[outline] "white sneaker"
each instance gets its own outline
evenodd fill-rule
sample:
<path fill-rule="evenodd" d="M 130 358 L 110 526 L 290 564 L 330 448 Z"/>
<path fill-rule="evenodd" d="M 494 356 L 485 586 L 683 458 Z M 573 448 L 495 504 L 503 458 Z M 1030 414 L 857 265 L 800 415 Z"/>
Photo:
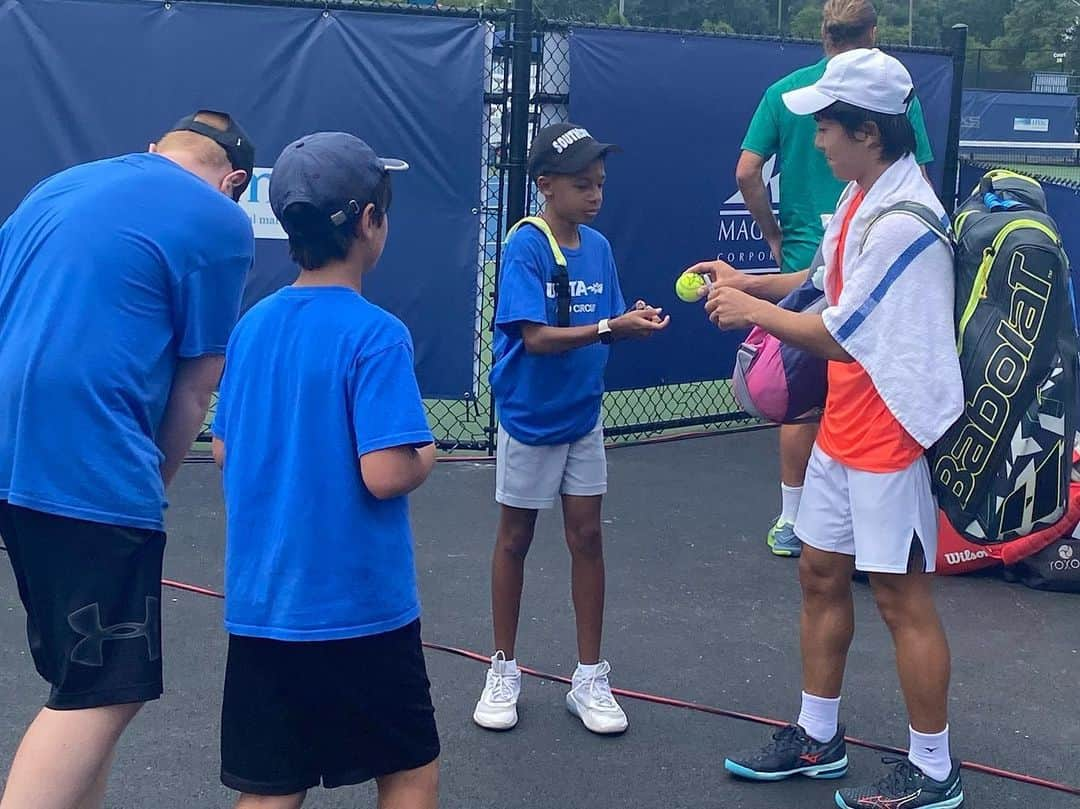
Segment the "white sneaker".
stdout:
<path fill-rule="evenodd" d="M 628 726 L 628 718 L 614 698 L 609 682 L 610 664 L 606 661 L 601 661 L 593 674 L 584 674 L 580 666 L 574 672 L 571 690 L 567 693 L 566 702 L 568 710 L 580 719 L 588 730 L 598 734 L 614 734 L 624 732 Z"/>
<path fill-rule="evenodd" d="M 516 667 L 510 671 L 503 651 L 498 651 L 491 659 L 491 666 L 487 673 L 485 687 L 474 711 L 473 718 L 476 725 L 493 730 L 509 730 L 517 724 L 518 716 L 516 707 L 521 687 L 521 673 Z"/>

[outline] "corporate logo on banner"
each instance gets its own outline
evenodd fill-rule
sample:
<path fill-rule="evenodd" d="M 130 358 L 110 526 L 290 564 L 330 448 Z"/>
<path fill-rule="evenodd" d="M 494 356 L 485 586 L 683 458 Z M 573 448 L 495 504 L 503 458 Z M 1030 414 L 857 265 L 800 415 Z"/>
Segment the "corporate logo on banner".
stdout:
<path fill-rule="evenodd" d="M 269 202 L 269 188 L 272 168 L 256 167 L 253 171 L 253 177 L 249 185 L 239 203 L 241 207 L 250 218 L 256 239 L 287 239 L 287 236 L 274 215 Z"/>
<path fill-rule="evenodd" d="M 769 246 L 757 224 L 748 210 L 742 192 L 738 191 L 724 202 L 719 214 L 719 224 L 717 257 L 738 269 L 753 273 L 775 272 L 778 268 Z M 762 174 L 774 212 L 777 215 L 780 198 L 780 173 L 773 174 L 776 162 L 775 156 L 763 165 Z"/>

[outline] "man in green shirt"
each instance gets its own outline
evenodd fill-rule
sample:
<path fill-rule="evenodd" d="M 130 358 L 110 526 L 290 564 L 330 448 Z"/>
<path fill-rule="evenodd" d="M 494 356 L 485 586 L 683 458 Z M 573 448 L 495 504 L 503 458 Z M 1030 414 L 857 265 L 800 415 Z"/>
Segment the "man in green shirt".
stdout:
<path fill-rule="evenodd" d="M 837 54 L 858 48 L 874 48 L 878 16 L 871 0 L 827 0 L 824 6 L 822 30 L 825 58 L 816 64 L 794 71 L 767 89 L 747 130 L 735 176 L 747 207 L 784 272 L 798 272 L 809 268 L 845 184 L 835 178 L 822 153 L 814 147 L 817 124 L 811 116 L 797 117 L 787 110 L 781 98 L 784 93 L 813 84 L 823 76 L 828 60 Z M 774 555 L 798 557 L 802 546 L 793 532 L 806 468 L 817 434 L 817 422 L 782 426 L 780 430 L 781 513 L 768 532 L 767 542 Z M 916 134 L 916 159 L 923 167 L 934 160 L 920 104 L 916 97 L 908 113 Z M 778 155 L 781 163 L 778 223 L 762 171 L 768 161 Z"/>

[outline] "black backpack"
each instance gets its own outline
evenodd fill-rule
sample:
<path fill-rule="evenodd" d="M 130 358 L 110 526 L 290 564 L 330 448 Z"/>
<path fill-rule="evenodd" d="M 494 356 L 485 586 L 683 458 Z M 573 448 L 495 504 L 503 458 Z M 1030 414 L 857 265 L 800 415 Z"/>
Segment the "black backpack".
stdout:
<path fill-rule="evenodd" d="M 990 171 L 955 216 L 956 254 L 956 309 L 958 348 L 965 395 L 965 411 L 930 452 L 932 478 L 941 509 L 960 536 L 976 544 L 1004 543 L 1056 524 L 1067 508 L 1077 409 L 1077 342 L 1068 265 L 1056 224 L 1047 213 L 1046 197 L 1039 182 L 1011 171 Z"/>
<path fill-rule="evenodd" d="M 1012 566 L 1005 568 L 1004 575 L 1007 580 L 1022 583 L 1035 589 L 1063 592 L 1080 593 L 1080 539 L 1073 536 L 1066 536 L 1052 543 L 1040 551 Z"/>
<path fill-rule="evenodd" d="M 556 327 L 568 327 L 570 323 L 570 315 L 571 295 L 567 261 L 557 240 L 546 221 L 537 216 L 530 216 L 522 219 L 509 230 L 506 237 L 507 242 L 521 227 L 528 225 L 536 228 L 546 237 L 555 262 L 555 266 L 552 278 L 556 300 Z"/>

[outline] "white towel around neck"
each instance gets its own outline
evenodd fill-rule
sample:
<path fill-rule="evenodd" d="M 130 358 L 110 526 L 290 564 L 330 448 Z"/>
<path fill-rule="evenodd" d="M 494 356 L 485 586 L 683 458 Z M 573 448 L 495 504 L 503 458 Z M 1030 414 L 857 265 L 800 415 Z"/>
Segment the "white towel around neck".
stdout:
<path fill-rule="evenodd" d="M 911 154 L 895 163 L 875 182 L 855 213 L 846 237 L 842 268 L 843 287 L 838 301 L 830 298 L 823 316 L 826 327 L 843 348 L 865 369 L 880 396 L 903 428 L 926 449 L 932 446 L 960 415 L 964 405 L 963 386 L 957 353 L 954 314 L 955 280 L 951 249 L 912 214 L 894 213 L 883 218 L 867 232 L 867 227 L 887 209 L 903 201 L 922 203 L 947 223 L 944 210 Z M 837 246 L 843 221 L 855 195 L 857 185 L 852 182 L 844 192 L 824 236 L 823 247 L 827 296 L 834 287 L 833 276 L 837 271 Z"/>

